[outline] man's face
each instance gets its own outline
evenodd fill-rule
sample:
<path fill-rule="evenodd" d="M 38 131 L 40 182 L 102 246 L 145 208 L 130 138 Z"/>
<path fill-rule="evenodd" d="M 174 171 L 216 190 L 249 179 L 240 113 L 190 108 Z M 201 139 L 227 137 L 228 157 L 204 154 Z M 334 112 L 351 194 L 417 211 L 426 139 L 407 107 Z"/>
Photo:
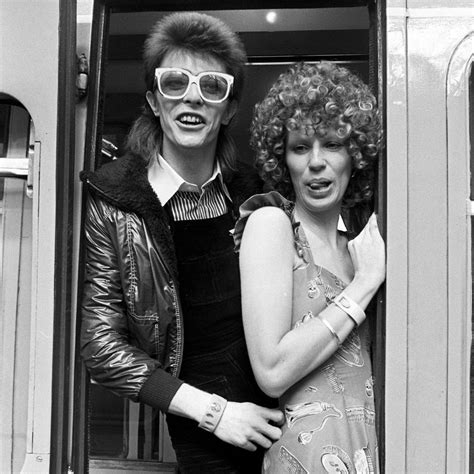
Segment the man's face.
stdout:
<path fill-rule="evenodd" d="M 228 99 L 221 103 L 210 103 L 203 100 L 198 91 L 196 84 L 191 84 L 185 96 L 177 100 L 164 97 L 158 90 L 147 93 L 147 99 L 154 113 L 159 117 L 163 133 L 163 144 L 162 153 L 165 159 L 169 156 L 178 157 L 184 154 L 189 155 L 189 151 L 214 155 L 219 131 L 222 124 L 228 124 L 235 111 Z M 165 56 L 159 67 L 177 67 L 187 70 L 196 75 L 201 72 L 226 72 L 223 64 L 213 57 L 181 51 L 174 51 Z"/>

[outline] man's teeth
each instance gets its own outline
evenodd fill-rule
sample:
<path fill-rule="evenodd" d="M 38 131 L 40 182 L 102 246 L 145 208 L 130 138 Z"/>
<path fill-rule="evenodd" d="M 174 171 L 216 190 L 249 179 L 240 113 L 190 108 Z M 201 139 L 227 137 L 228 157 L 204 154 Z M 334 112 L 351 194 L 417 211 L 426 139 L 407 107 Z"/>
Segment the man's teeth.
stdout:
<path fill-rule="evenodd" d="M 180 117 L 180 122 L 185 123 L 194 124 L 198 124 L 203 123 L 203 121 L 200 117 L 189 115 L 185 115 Z"/>

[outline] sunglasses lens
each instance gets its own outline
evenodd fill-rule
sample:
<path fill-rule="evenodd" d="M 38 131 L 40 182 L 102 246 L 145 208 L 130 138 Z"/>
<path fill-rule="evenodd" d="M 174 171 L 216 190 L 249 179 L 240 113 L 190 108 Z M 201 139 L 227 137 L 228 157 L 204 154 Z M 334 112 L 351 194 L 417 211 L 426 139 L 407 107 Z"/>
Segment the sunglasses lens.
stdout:
<path fill-rule="evenodd" d="M 221 100 L 227 95 L 229 87 L 228 81 L 223 77 L 213 74 L 206 74 L 201 77 L 199 83 L 201 91 L 205 99 L 212 100 Z"/>
<path fill-rule="evenodd" d="M 228 95 L 230 91 L 232 81 L 225 76 L 213 72 L 206 73 L 196 76 L 178 69 L 169 69 L 163 68 L 166 70 L 161 70 L 157 69 L 158 73 L 157 76 L 159 83 L 160 92 L 165 96 L 172 99 L 181 99 L 187 94 L 190 82 L 199 79 L 199 91 L 202 99 L 210 102 L 219 103 L 223 101 Z"/>
<path fill-rule="evenodd" d="M 188 86 L 189 82 L 189 78 L 183 73 L 179 71 L 167 71 L 160 76 L 160 85 L 162 92 L 166 95 L 174 97 L 174 96 L 178 97 L 184 94 Z"/>

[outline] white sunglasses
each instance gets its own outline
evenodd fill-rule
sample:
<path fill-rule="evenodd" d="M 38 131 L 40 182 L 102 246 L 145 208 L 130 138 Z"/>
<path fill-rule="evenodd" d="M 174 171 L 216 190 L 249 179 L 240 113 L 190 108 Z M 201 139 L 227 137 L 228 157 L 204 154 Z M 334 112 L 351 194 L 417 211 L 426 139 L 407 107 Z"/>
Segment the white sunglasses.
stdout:
<path fill-rule="evenodd" d="M 200 97 L 205 101 L 211 103 L 221 103 L 227 99 L 231 91 L 234 80 L 233 76 L 225 73 L 217 72 L 201 72 L 197 76 L 184 69 L 167 67 L 168 68 L 155 68 L 155 75 L 159 92 L 166 98 L 176 100 L 182 99 L 188 92 L 192 83 L 196 84 Z"/>

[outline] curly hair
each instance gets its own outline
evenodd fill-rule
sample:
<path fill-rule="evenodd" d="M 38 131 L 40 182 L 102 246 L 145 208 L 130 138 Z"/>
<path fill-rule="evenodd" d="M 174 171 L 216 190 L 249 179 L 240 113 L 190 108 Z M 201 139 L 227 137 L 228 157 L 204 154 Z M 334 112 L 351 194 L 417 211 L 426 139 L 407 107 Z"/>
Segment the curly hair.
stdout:
<path fill-rule="evenodd" d="M 356 75 L 345 68 L 328 62 L 322 62 L 317 64 L 301 63 L 293 65 L 285 73 L 281 74 L 263 101 L 256 105 L 251 127 L 251 146 L 256 152 L 255 164 L 268 190 L 276 190 L 289 199 L 294 200 L 294 191 L 285 159 L 287 131 L 304 130 L 307 135 L 324 137 L 329 129 L 334 129 L 343 142 L 352 160 L 353 173 L 343 200 L 343 207 L 347 208 L 370 200 L 373 194 L 373 185 L 375 165 L 382 140 L 381 121 L 375 98 L 367 86 Z"/>
<path fill-rule="evenodd" d="M 148 90 L 152 91 L 155 87 L 155 68 L 159 67 L 166 55 L 173 51 L 186 52 L 192 55 L 210 56 L 222 63 L 226 71 L 234 77 L 231 99 L 238 102 L 241 97 L 244 85 L 246 51 L 240 38 L 222 21 L 209 15 L 196 12 L 177 12 L 166 15 L 155 24 L 145 42 L 143 55 L 145 74 L 145 83 Z M 132 126 L 127 139 L 127 146 L 130 151 L 142 156 L 148 160 L 157 149 L 161 149 L 163 134 L 161 125 L 146 102 L 141 113 Z M 229 174 L 235 168 L 236 154 L 235 147 L 228 131 L 228 125 L 221 125 L 219 133 L 216 153 L 221 164 L 224 174 Z"/>

